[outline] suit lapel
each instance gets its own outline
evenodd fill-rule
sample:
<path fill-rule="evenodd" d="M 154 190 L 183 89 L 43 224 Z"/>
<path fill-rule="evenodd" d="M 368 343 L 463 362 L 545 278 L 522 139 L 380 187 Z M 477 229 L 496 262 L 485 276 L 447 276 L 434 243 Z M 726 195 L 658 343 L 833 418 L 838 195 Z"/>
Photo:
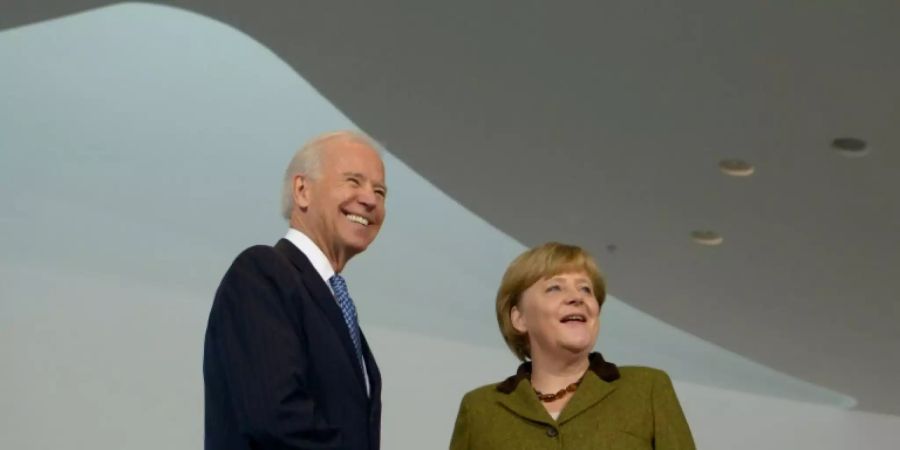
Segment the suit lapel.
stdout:
<path fill-rule="evenodd" d="M 601 401 L 614 391 L 615 387 L 610 383 L 603 380 L 592 371 L 589 370 L 585 375 L 581 383 L 568 403 L 561 412 L 557 420 L 560 425 L 575 417 Z"/>
<path fill-rule="evenodd" d="M 357 385 L 362 389 L 362 392 L 365 396 L 365 382 L 361 368 L 345 321 L 338 305 L 331 291 L 319 274 L 312 265 L 307 257 L 289 241 L 281 238 L 275 246 L 276 250 L 286 257 L 299 272 L 304 285 L 310 294 L 312 300 L 322 311 L 335 330 L 341 342 L 344 352 L 348 358 L 358 381 Z"/>
<path fill-rule="evenodd" d="M 363 352 L 363 356 L 365 363 L 370 389 L 369 398 L 374 401 L 370 402 L 370 408 L 380 407 L 380 403 L 376 405 L 376 400 L 380 401 L 381 390 L 382 386 L 380 371 L 377 365 L 374 357 L 368 344 L 364 334 L 361 331 L 361 336 Z"/>

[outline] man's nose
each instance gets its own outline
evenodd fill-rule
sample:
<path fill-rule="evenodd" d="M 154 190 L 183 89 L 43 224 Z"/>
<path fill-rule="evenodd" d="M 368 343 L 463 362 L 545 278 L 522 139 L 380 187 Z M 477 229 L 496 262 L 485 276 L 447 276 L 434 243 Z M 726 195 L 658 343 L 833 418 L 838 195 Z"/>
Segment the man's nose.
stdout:
<path fill-rule="evenodd" d="M 370 210 L 375 208 L 377 205 L 378 199 L 376 194 L 374 188 L 370 186 L 366 186 L 358 191 L 358 195 L 357 198 L 358 202 Z"/>

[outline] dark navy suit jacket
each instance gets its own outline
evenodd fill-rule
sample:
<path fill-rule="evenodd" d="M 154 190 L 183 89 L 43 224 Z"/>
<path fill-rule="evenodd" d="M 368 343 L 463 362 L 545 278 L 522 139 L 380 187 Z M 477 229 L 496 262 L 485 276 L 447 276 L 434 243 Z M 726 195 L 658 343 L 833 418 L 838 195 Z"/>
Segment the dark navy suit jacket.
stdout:
<path fill-rule="evenodd" d="M 362 369 L 355 356 L 351 339 L 339 308 L 329 288 L 303 253 L 283 238 L 274 246 L 253 246 L 239 255 L 225 275 L 216 293 L 206 332 L 203 367 L 205 387 L 205 450 L 307 449 L 379 450 L 381 403 L 381 376 L 364 336 L 362 343 L 371 391 L 368 396 Z"/>

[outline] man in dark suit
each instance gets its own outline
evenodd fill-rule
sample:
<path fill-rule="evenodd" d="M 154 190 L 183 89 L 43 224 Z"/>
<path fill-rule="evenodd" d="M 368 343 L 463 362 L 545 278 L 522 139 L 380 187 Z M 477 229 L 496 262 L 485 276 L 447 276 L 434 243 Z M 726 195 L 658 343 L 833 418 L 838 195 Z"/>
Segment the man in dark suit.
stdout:
<path fill-rule="evenodd" d="M 286 170 L 281 210 L 291 226 L 286 236 L 273 246 L 254 246 L 241 253 L 229 268 L 216 292 L 206 332 L 204 361 L 205 401 L 205 446 L 206 450 L 304 449 L 378 450 L 380 441 L 381 381 L 379 370 L 359 326 L 354 306 L 341 273 L 347 261 L 367 248 L 377 235 L 385 216 L 385 195 L 384 166 L 371 141 L 360 133 L 343 131 L 320 136 L 299 150 Z"/>

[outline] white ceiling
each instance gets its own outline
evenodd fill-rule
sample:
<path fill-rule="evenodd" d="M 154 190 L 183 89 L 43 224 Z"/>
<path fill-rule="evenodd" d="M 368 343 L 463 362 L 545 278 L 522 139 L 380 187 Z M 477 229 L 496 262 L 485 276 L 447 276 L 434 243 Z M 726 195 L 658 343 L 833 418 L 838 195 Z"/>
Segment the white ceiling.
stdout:
<path fill-rule="evenodd" d="M 900 414 L 900 394 L 891 375 L 900 371 L 900 308 L 894 287 L 900 271 L 900 132 L 900 50 L 900 2 L 785 2 L 732 4 L 703 0 L 663 4 L 647 1 L 562 3 L 538 2 L 398 2 L 375 4 L 213 1 L 174 2 L 235 26 L 269 47 L 363 128 L 382 141 L 407 164 L 477 214 L 527 245 L 553 239 L 584 244 L 599 258 L 615 296 L 686 331 L 782 371 L 858 398 L 860 409 Z M 2 2 L 1 29 L 114 2 Z M 873 146 L 867 158 L 847 160 L 828 149 L 830 139 L 844 134 L 866 138 Z M 758 166 L 752 179 L 730 179 L 717 172 L 718 160 L 740 157 Z M 688 235 L 695 228 L 712 228 L 724 234 L 725 244 L 715 249 L 692 245 Z"/>

